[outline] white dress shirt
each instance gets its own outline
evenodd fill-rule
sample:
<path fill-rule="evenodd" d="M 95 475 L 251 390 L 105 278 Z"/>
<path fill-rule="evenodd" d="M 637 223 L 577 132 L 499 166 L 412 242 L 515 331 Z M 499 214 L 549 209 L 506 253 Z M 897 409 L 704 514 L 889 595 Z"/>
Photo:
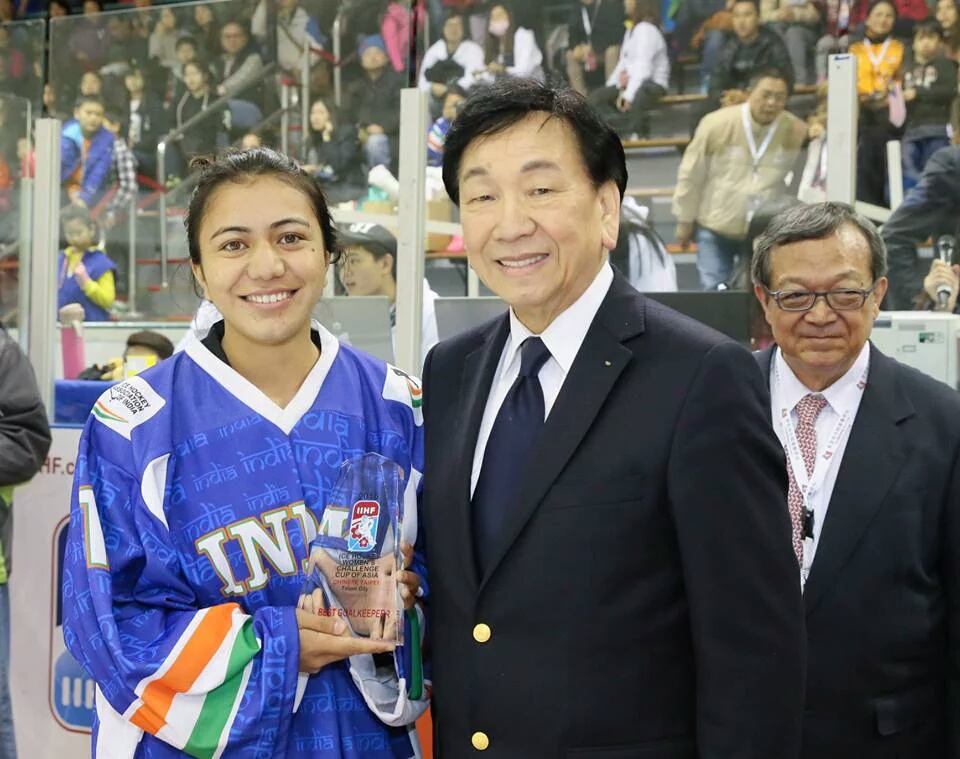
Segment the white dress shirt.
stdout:
<path fill-rule="evenodd" d="M 808 506 L 814 511 L 813 552 L 814 557 L 848 439 L 864 393 L 857 385 L 868 369 L 870 345 L 866 342 L 855 362 L 842 377 L 820 393 L 827 402 L 817 419 L 815 426 L 817 437 L 817 459 L 821 458 L 836 425 L 845 412 L 849 411 L 851 421 L 837 443 L 835 454 L 831 457 L 822 488 L 811 494 Z M 774 357 L 775 368 L 770 374 L 770 385 L 772 408 L 772 416 L 776 433 L 786 451 L 787 443 L 783 425 L 779 423 L 782 408 L 790 409 L 790 418 L 795 426 L 799 421 L 794 407 L 805 396 L 814 392 L 801 383 L 784 359 L 778 347 Z M 777 387 L 777 373 L 781 384 Z"/>
<path fill-rule="evenodd" d="M 550 352 L 550 356 L 543 365 L 538 375 L 544 397 L 545 419 L 549 415 L 597 312 L 613 281 L 613 270 L 608 261 L 602 267 L 592 283 L 580 297 L 564 311 L 539 335 Z M 509 313 L 510 332 L 503 349 L 490 389 L 476 443 L 471 476 L 471 498 L 477 484 L 487 443 L 496 418 L 508 392 L 519 375 L 521 362 L 520 347 L 524 340 L 535 335 L 522 324 L 511 309 Z"/>

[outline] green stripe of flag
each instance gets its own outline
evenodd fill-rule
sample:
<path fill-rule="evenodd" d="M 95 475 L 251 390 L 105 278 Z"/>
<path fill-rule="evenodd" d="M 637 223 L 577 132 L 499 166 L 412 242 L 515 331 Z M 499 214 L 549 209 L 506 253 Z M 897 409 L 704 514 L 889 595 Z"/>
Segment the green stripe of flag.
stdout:
<path fill-rule="evenodd" d="M 245 667 L 259 651 L 259 645 L 255 636 L 252 620 L 247 620 L 237 637 L 229 658 L 225 680 L 223 684 L 207 694 L 194 728 L 184 749 L 185 753 L 197 759 L 212 759 L 215 753 L 242 685 Z"/>

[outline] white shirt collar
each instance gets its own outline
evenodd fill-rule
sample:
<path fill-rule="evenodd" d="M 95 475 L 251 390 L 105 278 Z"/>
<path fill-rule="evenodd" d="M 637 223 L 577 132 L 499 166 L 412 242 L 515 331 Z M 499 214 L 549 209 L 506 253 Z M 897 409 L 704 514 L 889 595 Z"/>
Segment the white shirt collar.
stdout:
<path fill-rule="evenodd" d="M 578 299 L 554 319 L 539 336 L 550 352 L 552 358 L 558 363 L 564 374 L 568 373 L 592 323 L 613 281 L 613 271 L 609 261 L 606 261 L 591 284 Z M 510 337 L 505 347 L 504 366 L 508 366 L 514 361 L 523 341 L 534 334 L 519 321 L 511 307 L 509 312 L 510 324 Z"/>
<path fill-rule="evenodd" d="M 870 344 L 866 341 L 854 363 L 843 376 L 820 393 L 827 401 L 831 409 L 840 416 L 848 409 L 855 407 L 858 402 L 859 394 L 858 382 L 869 365 Z M 805 396 L 816 391 L 810 390 L 798 379 L 783 357 L 781 349 L 777 346 L 774 359 L 777 363 L 780 380 L 779 397 L 783 405 L 792 412 L 797 403 Z"/>

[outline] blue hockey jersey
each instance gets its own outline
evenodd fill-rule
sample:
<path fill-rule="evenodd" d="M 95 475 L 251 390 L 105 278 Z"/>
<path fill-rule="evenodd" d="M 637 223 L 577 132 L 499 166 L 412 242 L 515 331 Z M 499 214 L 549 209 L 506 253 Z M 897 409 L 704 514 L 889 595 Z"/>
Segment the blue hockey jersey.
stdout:
<path fill-rule="evenodd" d="M 404 759 L 420 755 L 412 722 L 426 709 L 426 702 L 409 698 L 407 682 L 412 647 L 419 644 L 409 625 L 405 645 L 395 651 L 392 669 L 366 655 L 330 665 L 310 677 L 298 674 L 299 640 L 295 613 L 310 542 L 325 526 L 324 507 L 343 460 L 372 451 L 394 459 L 406 473 L 404 539 L 416 546 L 416 507 L 421 478 L 423 449 L 420 385 L 401 371 L 340 343 L 316 323 L 322 354 L 293 400 L 282 410 L 199 341 L 155 367 L 108 390 L 96 404 L 82 434 L 75 475 L 63 589 L 65 645 L 97 683 L 93 752 L 95 757 L 151 759 L 177 757 Z M 419 557 L 412 568 L 424 577 Z"/>

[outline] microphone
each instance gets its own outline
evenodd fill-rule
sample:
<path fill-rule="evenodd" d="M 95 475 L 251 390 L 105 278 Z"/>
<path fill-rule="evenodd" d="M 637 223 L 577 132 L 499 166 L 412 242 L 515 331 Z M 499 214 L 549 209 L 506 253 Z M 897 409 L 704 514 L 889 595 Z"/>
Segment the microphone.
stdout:
<path fill-rule="evenodd" d="M 936 244 L 936 250 L 939 260 L 945 262 L 948 266 L 952 265 L 954 252 L 956 245 L 956 238 L 952 235 L 943 235 L 938 238 Z M 946 284 L 942 284 L 937 287 L 937 310 L 942 311 L 947 310 L 948 302 L 952 294 L 952 288 Z"/>

